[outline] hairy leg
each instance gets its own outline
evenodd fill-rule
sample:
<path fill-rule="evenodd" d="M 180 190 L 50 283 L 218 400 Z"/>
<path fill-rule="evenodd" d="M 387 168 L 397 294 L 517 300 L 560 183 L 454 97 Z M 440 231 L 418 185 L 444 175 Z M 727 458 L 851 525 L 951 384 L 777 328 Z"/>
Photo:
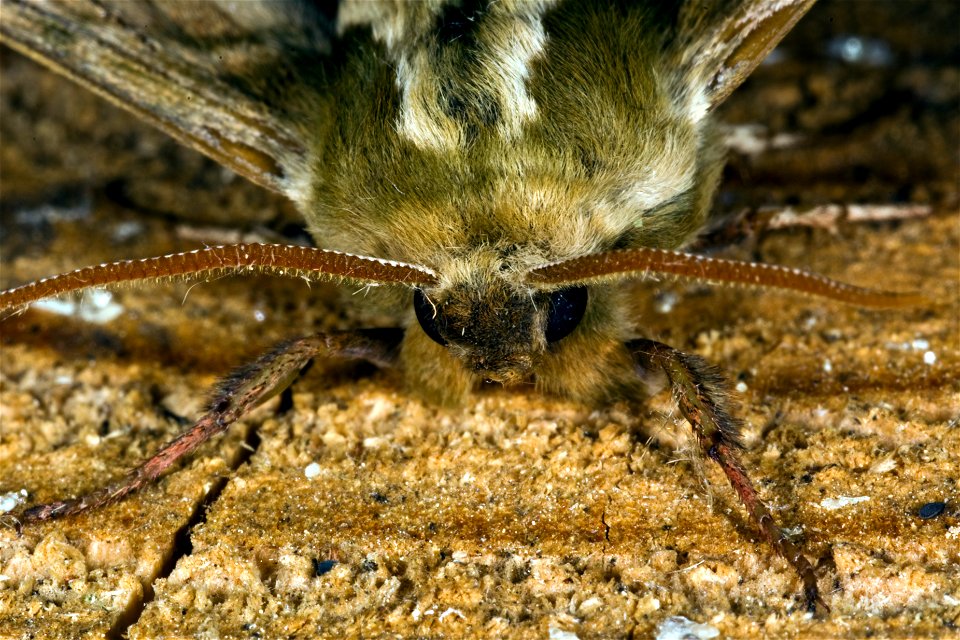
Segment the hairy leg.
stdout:
<path fill-rule="evenodd" d="M 19 517 L 21 523 L 48 520 L 78 513 L 117 501 L 156 479 L 180 459 L 196 450 L 202 443 L 222 432 L 257 406 L 286 389 L 314 358 L 365 359 L 378 366 L 388 367 L 394 364 L 403 332 L 399 329 L 382 329 L 319 334 L 282 343 L 253 362 L 236 370 L 221 381 L 215 388 L 209 410 L 193 425 L 118 482 L 78 498 L 36 506 L 26 510 Z"/>
<path fill-rule="evenodd" d="M 638 367 L 645 371 L 662 371 L 666 376 L 681 412 L 691 425 L 704 454 L 719 464 L 765 540 L 794 567 L 803 582 L 808 611 L 815 612 L 818 605 L 828 609 L 820 596 L 814 570 L 799 546 L 786 538 L 767 507 L 758 495 L 740 459 L 740 422 L 733 414 L 734 408 L 726 381 L 718 369 L 699 357 L 681 352 L 664 344 L 649 340 L 634 340 L 626 345 L 633 355 Z"/>

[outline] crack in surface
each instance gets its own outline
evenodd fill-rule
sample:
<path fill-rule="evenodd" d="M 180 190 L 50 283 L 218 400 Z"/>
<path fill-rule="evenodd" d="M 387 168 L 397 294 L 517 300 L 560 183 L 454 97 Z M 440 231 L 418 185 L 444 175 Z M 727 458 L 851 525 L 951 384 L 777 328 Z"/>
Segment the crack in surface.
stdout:
<path fill-rule="evenodd" d="M 144 586 L 144 593 L 142 598 L 128 608 L 105 634 L 106 640 L 123 640 L 128 637 L 129 630 L 139 621 L 148 605 L 154 600 L 156 593 L 154 586 L 157 581 L 168 577 L 181 559 L 192 554 L 193 548 L 191 537 L 194 530 L 206 521 L 208 510 L 220 497 L 230 481 L 232 474 L 227 473 L 216 477 L 206 495 L 199 501 L 187 522 L 174 533 L 170 556 L 166 560 L 160 570 L 151 582 Z M 242 441 L 233 463 L 228 466 L 230 471 L 236 471 L 250 460 L 259 448 L 261 442 L 258 427 L 252 426 Z"/>
<path fill-rule="evenodd" d="M 607 504 L 604 508 L 601 514 L 601 522 L 604 527 L 604 538 L 605 542 L 603 550 L 605 554 L 608 545 L 610 541 L 610 533 L 611 527 L 606 521 L 606 511 L 612 499 L 608 494 L 607 499 Z"/>

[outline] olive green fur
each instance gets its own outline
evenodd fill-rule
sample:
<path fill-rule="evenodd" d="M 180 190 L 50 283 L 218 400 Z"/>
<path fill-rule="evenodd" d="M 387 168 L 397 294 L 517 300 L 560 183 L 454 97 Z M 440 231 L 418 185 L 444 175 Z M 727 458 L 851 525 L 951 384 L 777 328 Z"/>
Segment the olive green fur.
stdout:
<path fill-rule="evenodd" d="M 447 126 L 460 127 L 452 146 L 426 147 L 404 136 L 397 125 L 402 101 L 393 55 L 401 56 L 372 35 L 385 29 L 357 27 L 344 34 L 354 52 L 333 75 L 331 95 L 339 96 L 332 114 L 325 110 L 318 131 L 311 188 L 303 209 L 311 231 L 321 247 L 425 265 L 439 273 L 441 284 L 427 294 L 444 300 L 453 287 L 495 292 L 507 287 L 515 296 L 534 295 L 522 280 L 527 270 L 548 262 L 616 248 L 682 246 L 705 223 L 724 155 L 709 121 L 691 117 L 690 93 L 676 89 L 684 82 L 658 63 L 669 44 L 669 26 L 661 15 L 643 7 L 603 8 L 588 2 L 570 2 L 544 14 L 545 47 L 531 60 L 526 87 L 538 113 L 523 124 L 520 136 L 507 136 L 494 116 L 466 108 Z M 619 380 L 632 378 L 622 343 L 636 334 L 633 320 L 614 311 L 614 290 L 594 288 L 582 327 L 537 358 L 537 383 L 547 390 L 587 399 L 616 395 Z M 435 77 L 419 80 L 434 83 L 439 107 L 427 110 L 441 115 L 450 90 L 472 86 L 470 98 L 499 93 L 484 88 L 485 74 L 474 50 L 457 40 L 447 44 L 421 28 L 417 47 L 433 53 Z M 445 373 L 443 363 L 463 367 L 449 354 L 417 353 L 406 345 L 403 359 L 412 388 L 429 389 L 428 395 L 450 398 L 469 392 L 471 377 Z M 404 307 L 408 333 L 420 333 L 410 310 L 409 293 L 386 296 Z M 591 361 L 594 372 L 569 380 L 578 362 Z M 474 37 L 496 39 L 496 29 L 490 28 Z M 533 353 L 543 349 L 535 340 L 528 347 Z M 419 350 L 424 340 L 409 336 Z M 521 348 L 501 345 L 501 351 Z"/>
<path fill-rule="evenodd" d="M 509 140 L 483 128 L 469 146 L 446 152 L 419 148 L 398 134 L 396 124 L 399 101 L 395 75 L 381 44 L 370 41 L 345 63 L 332 93 L 339 97 L 333 123 L 324 123 L 317 147 L 311 195 L 303 207 L 310 229 L 324 248 L 424 264 L 444 274 L 455 261 L 469 260 L 475 246 L 526 247 L 516 258 L 529 266 L 624 245 L 678 248 L 704 223 L 722 159 L 712 129 L 704 122 L 691 122 L 684 104 L 672 104 L 673 84 L 669 69 L 655 68 L 664 44 L 659 25 L 647 25 L 647 12 L 637 9 L 622 16 L 590 6 L 565 5 L 547 16 L 547 47 L 532 65 L 529 89 L 538 106 L 539 116 L 525 127 L 522 138 Z M 630 202 L 630 192 L 640 188 L 663 197 L 642 209 Z"/>

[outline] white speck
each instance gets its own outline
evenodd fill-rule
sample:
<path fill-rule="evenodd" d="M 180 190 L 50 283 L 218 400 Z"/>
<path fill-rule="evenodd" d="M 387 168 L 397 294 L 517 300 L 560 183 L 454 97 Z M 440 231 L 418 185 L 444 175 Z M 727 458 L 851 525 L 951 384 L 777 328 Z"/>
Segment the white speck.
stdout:
<path fill-rule="evenodd" d="M 370 409 L 366 417 L 368 423 L 378 422 L 388 417 L 395 409 L 395 404 L 384 398 L 378 398 L 370 405 Z"/>
<path fill-rule="evenodd" d="M 907 342 L 889 342 L 885 344 L 886 348 L 901 351 L 928 351 L 930 345 L 928 340 L 920 338 Z M 923 355 L 926 359 L 926 354 Z"/>
<path fill-rule="evenodd" d="M 960 600 L 953 597 L 949 594 L 944 594 L 943 598 L 943 602 L 945 605 L 953 607 L 954 606 L 960 605 Z"/>
<path fill-rule="evenodd" d="M 656 311 L 661 314 L 667 314 L 671 312 L 678 300 L 678 296 L 672 292 L 664 292 L 656 297 L 655 308 Z"/>
<path fill-rule="evenodd" d="M 853 222 L 894 220 L 901 220 L 906 218 L 923 217 L 930 215 L 932 208 L 928 205 L 904 204 L 865 204 L 859 205 L 851 204 L 846 207 L 848 221 Z"/>
<path fill-rule="evenodd" d="M 773 136 L 770 141 L 770 147 L 777 149 L 781 149 L 790 148 L 796 145 L 803 140 L 803 137 L 797 134 L 785 133 L 778 133 Z"/>
<path fill-rule="evenodd" d="M 73 301 L 60 299 L 48 299 L 38 301 L 32 304 L 34 308 L 58 315 L 71 316 L 75 314 L 77 306 Z"/>
<path fill-rule="evenodd" d="M 871 499 L 867 496 L 851 497 L 845 496 L 841 496 L 837 498 L 826 498 L 819 503 L 819 507 L 829 510 L 836 510 L 855 504 L 868 501 Z"/>
<path fill-rule="evenodd" d="M 455 615 L 461 619 L 466 619 L 462 612 L 457 609 L 452 608 L 448 608 L 438 616 L 438 621 L 443 622 L 445 618 L 451 615 Z"/>
<path fill-rule="evenodd" d="M 756 155 L 772 148 L 788 148 L 796 145 L 802 139 L 798 134 L 782 133 L 771 136 L 766 127 L 758 124 L 727 125 L 724 130 L 726 143 L 729 148 L 743 155 Z"/>
<path fill-rule="evenodd" d="M 897 465 L 896 459 L 892 456 L 888 456 L 875 463 L 869 468 L 869 472 L 879 474 L 886 473 L 895 469 L 896 469 Z"/>
<path fill-rule="evenodd" d="M 101 436 L 94 434 L 90 434 L 85 437 L 85 441 L 88 446 L 93 447 L 98 446 L 101 442 Z"/>
<path fill-rule="evenodd" d="M 736 385 L 735 387 L 736 391 L 740 393 L 744 393 L 747 391 L 748 387 L 746 383 L 742 381 L 739 381 Z"/>
<path fill-rule="evenodd" d="M 575 633 L 553 627 L 549 627 L 548 634 L 549 640 L 579 640 L 579 637 Z"/>
<path fill-rule="evenodd" d="M 862 40 L 857 37 L 847 37 L 833 43 L 832 53 L 847 62 L 855 62 L 862 58 L 864 46 Z"/>
<path fill-rule="evenodd" d="M 719 636 L 719 630 L 712 626 L 707 624 L 696 623 L 682 616 L 669 617 L 661 623 L 657 628 L 656 640 L 706 640 Z"/>
<path fill-rule="evenodd" d="M 304 472 L 306 478 L 311 479 L 316 478 L 320 473 L 320 465 L 315 462 L 309 464 L 305 467 Z"/>
<path fill-rule="evenodd" d="M 112 299 L 112 294 L 106 290 L 100 289 L 95 289 L 90 292 L 89 299 L 91 305 L 99 309 L 107 307 L 110 303 Z"/>
<path fill-rule="evenodd" d="M 26 489 L 20 489 L 22 490 L 0 494 L 0 513 L 8 513 L 25 502 L 28 495 Z"/>
<path fill-rule="evenodd" d="M 42 205 L 38 207 L 17 211 L 14 216 L 15 223 L 35 227 L 45 222 L 78 221 L 88 218 L 92 210 L 88 200 L 84 199 L 77 203 L 66 206 L 49 205 Z"/>
<path fill-rule="evenodd" d="M 124 311 L 122 306 L 112 302 L 112 294 L 108 291 L 101 289 L 93 289 L 84 295 L 79 304 L 71 299 L 54 298 L 33 303 L 34 308 L 59 315 L 70 316 L 76 316 L 86 321 L 101 324 L 109 322 L 119 316 Z"/>
<path fill-rule="evenodd" d="M 958 526 L 953 526 L 948 529 L 946 535 L 947 539 L 955 539 L 960 538 L 960 525 L 956 525 Z"/>
<path fill-rule="evenodd" d="M 254 318 L 257 322 L 261 322 L 265 321 L 266 317 L 266 314 L 261 310 L 258 309 L 254 311 Z"/>
<path fill-rule="evenodd" d="M 828 373 L 832 371 L 832 363 L 829 359 L 825 359 L 823 363 L 823 371 Z"/>
<path fill-rule="evenodd" d="M 832 231 L 836 230 L 836 222 L 844 214 L 844 209 L 841 205 L 833 204 L 826 204 L 799 211 L 791 207 L 766 210 L 774 215 L 769 222 L 769 228 L 774 229 L 797 226 L 805 226 L 826 229 Z M 797 272 L 793 269 L 785 269 L 784 272 Z"/>
<path fill-rule="evenodd" d="M 931 366 L 936 362 L 937 358 L 936 354 L 932 351 L 926 351 L 923 355 L 923 360 L 926 365 Z"/>
<path fill-rule="evenodd" d="M 581 616 L 585 616 L 603 607 L 603 601 L 599 598 L 594 596 L 583 601 L 578 608 L 578 612 Z"/>
<path fill-rule="evenodd" d="M 882 67 L 889 66 L 894 60 L 894 55 L 890 46 L 886 41 L 874 38 L 868 38 L 852 35 L 834 37 L 827 43 L 827 54 L 831 57 L 839 59 L 849 64 L 859 64 L 872 67 Z"/>
<path fill-rule="evenodd" d="M 112 232 L 112 239 L 117 242 L 125 242 L 130 240 L 143 232 L 144 226 L 142 223 L 134 221 L 126 221 L 115 225 Z"/>
<path fill-rule="evenodd" d="M 472 484 L 475 480 L 475 476 L 471 472 L 467 471 L 460 479 L 460 483 L 464 485 Z"/>
<path fill-rule="evenodd" d="M 363 439 L 362 444 L 365 449 L 371 450 L 375 450 L 383 448 L 386 443 L 385 439 L 381 437 L 377 436 L 371 436 Z"/>

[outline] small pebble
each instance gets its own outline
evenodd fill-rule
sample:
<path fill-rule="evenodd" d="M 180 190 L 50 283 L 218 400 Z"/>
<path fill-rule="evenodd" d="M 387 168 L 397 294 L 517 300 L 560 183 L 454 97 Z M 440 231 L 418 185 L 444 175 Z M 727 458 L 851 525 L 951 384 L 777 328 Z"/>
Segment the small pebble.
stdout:
<path fill-rule="evenodd" d="M 840 496 L 837 498 L 826 498 L 819 503 L 819 506 L 828 510 L 835 510 L 870 500 L 869 496 L 858 496 L 854 497 L 844 496 Z"/>
<path fill-rule="evenodd" d="M 932 519 L 937 517 L 943 513 L 946 507 L 946 503 L 941 501 L 930 502 L 921 506 L 918 511 L 918 516 L 922 519 Z"/>
<path fill-rule="evenodd" d="M 719 630 L 708 624 L 697 623 L 682 616 L 674 616 L 663 621 L 657 626 L 656 640 L 707 640 L 718 637 L 720 634 Z"/>
<path fill-rule="evenodd" d="M 331 571 L 338 561 L 333 560 L 325 560 L 321 561 L 313 558 L 312 562 L 315 576 L 321 576 Z"/>
<path fill-rule="evenodd" d="M 7 513 L 14 510 L 19 506 L 26 502 L 27 496 L 27 492 L 24 488 L 17 491 L 9 492 L 4 494 L 0 494 L 0 513 Z"/>

